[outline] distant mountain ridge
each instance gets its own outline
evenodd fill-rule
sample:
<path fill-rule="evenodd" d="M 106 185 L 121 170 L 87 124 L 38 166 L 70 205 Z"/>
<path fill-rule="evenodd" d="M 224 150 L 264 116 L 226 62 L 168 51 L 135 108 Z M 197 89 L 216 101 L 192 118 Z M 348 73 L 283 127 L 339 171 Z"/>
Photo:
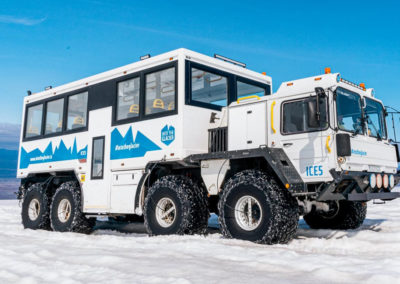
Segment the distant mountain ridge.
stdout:
<path fill-rule="evenodd" d="M 15 178 L 17 169 L 18 159 L 18 153 L 20 134 L 20 125 L 7 123 L 0 123 L 0 178 Z"/>
<path fill-rule="evenodd" d="M 0 149 L 0 178 L 15 178 L 16 176 L 17 167 L 18 161 L 18 151 L 14 150 Z"/>
<path fill-rule="evenodd" d="M 14 150 L 18 150 L 20 137 L 20 125 L 7 123 L 0 123 L 0 148 L 3 149 Z"/>

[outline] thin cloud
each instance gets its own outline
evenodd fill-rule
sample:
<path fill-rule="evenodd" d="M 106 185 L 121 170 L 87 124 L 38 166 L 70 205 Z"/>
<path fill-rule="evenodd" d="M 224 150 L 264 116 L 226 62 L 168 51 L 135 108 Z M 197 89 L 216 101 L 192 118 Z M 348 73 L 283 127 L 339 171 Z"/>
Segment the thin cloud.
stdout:
<path fill-rule="evenodd" d="M 276 49 L 272 49 L 263 47 L 256 47 L 252 45 L 231 42 L 223 40 L 209 38 L 198 36 L 191 35 L 159 29 L 150 28 L 142 26 L 129 24 L 120 23 L 103 21 L 91 21 L 98 24 L 108 25 L 116 27 L 151 33 L 175 38 L 179 38 L 191 41 L 210 45 L 216 47 L 223 47 L 232 50 L 243 52 L 251 53 L 261 55 L 271 56 L 288 59 L 294 60 L 311 61 L 309 60 L 316 61 L 310 57 L 290 54 Z"/>
<path fill-rule="evenodd" d="M 46 19 L 46 17 L 39 19 L 25 18 L 21 18 L 13 16 L 7 15 L 0 15 L 0 23 L 13 24 L 28 26 L 32 26 L 37 25 L 45 21 Z"/>

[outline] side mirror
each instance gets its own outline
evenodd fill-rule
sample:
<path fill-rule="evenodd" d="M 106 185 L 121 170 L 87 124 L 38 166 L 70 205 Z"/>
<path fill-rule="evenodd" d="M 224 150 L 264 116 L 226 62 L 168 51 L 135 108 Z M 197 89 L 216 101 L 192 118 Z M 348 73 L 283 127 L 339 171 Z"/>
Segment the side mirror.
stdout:
<path fill-rule="evenodd" d="M 349 134 L 341 133 L 336 135 L 336 139 L 337 155 L 339 157 L 351 156 L 351 145 L 350 136 Z"/>
<path fill-rule="evenodd" d="M 320 127 L 320 107 L 319 105 L 320 97 L 324 98 L 326 95 L 324 89 L 320 87 L 316 87 L 315 89 L 316 95 L 316 99 L 308 102 L 308 127 L 312 128 L 316 128 Z"/>
<path fill-rule="evenodd" d="M 307 102 L 308 112 L 308 127 L 313 128 L 318 128 L 320 125 L 320 120 L 317 114 L 317 105 L 316 100 L 311 100 Z"/>

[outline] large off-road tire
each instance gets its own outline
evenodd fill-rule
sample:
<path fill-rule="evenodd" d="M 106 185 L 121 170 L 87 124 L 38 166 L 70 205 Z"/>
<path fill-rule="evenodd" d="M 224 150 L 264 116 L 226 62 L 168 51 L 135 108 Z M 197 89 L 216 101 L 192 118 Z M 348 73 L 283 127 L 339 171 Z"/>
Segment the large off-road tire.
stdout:
<path fill-rule="evenodd" d="M 299 215 L 297 202 L 286 189 L 280 187 L 275 180 L 264 173 L 256 170 L 245 170 L 234 175 L 225 185 L 218 204 L 219 210 L 219 221 L 222 234 L 226 237 L 247 240 L 259 243 L 270 244 L 285 244 L 292 240 L 297 230 Z"/>
<path fill-rule="evenodd" d="M 184 176 L 174 175 L 169 175 L 161 178 L 152 185 L 146 197 L 144 207 L 144 221 L 147 232 L 151 235 L 188 234 L 205 234 L 207 231 L 209 213 L 206 194 L 199 186 L 199 185 L 190 179 Z"/>
<path fill-rule="evenodd" d="M 81 210 L 81 195 L 79 186 L 77 182 L 71 181 L 62 184 L 56 191 L 53 197 L 50 209 L 50 214 L 51 226 L 54 231 L 65 232 L 74 232 L 87 234 L 91 233 L 95 224 L 95 219 L 93 218 L 89 219 L 85 217 Z"/>
<path fill-rule="evenodd" d="M 358 202 L 342 200 L 338 202 L 330 202 L 331 211 L 325 212 L 317 211 L 314 209 L 308 214 L 303 217 L 305 221 L 311 228 L 316 229 L 339 229 L 343 230 L 352 229 L 356 229 L 361 226 L 363 222 L 366 217 L 367 209 L 367 204 L 362 202 Z"/>
<path fill-rule="evenodd" d="M 21 215 L 24 228 L 35 229 L 43 229 L 48 230 L 50 229 L 49 208 L 49 198 L 44 188 L 41 183 L 37 183 L 31 185 L 26 191 L 23 198 L 22 205 Z"/>

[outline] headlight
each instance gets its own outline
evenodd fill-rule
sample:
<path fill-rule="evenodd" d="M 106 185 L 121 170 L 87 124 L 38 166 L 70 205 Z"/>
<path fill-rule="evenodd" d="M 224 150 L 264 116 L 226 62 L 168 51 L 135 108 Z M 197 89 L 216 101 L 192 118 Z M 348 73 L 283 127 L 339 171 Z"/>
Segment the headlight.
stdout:
<path fill-rule="evenodd" d="M 389 184 L 390 188 L 394 188 L 395 184 L 395 182 L 394 175 L 390 175 L 389 180 Z"/>
<path fill-rule="evenodd" d="M 383 177 L 383 186 L 384 188 L 388 188 L 389 184 L 389 178 L 387 174 L 386 173 Z"/>
<path fill-rule="evenodd" d="M 376 176 L 375 174 L 371 174 L 369 178 L 370 187 L 373 188 L 377 187 L 376 186 Z"/>
<path fill-rule="evenodd" d="M 376 177 L 376 185 L 378 189 L 382 187 L 382 183 L 383 183 L 382 179 L 382 175 L 381 174 L 377 174 Z"/>

